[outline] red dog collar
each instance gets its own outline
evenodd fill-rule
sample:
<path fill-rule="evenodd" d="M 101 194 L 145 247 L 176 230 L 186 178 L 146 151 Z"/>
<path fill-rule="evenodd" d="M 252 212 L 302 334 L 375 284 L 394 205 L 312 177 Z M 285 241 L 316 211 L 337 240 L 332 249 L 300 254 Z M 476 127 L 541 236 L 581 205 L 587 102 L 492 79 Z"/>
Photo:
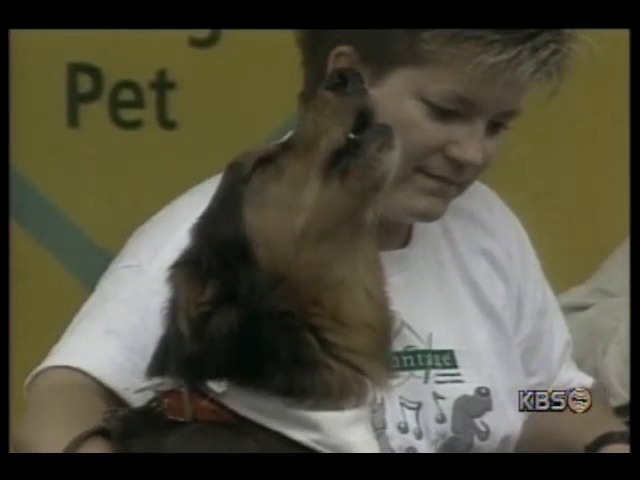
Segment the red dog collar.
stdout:
<path fill-rule="evenodd" d="M 184 389 L 171 389 L 158 392 L 155 398 L 156 405 L 167 418 L 177 421 L 184 422 L 192 422 L 196 421 L 207 422 L 217 422 L 226 423 L 236 421 L 239 417 L 237 414 L 210 396 L 206 395 L 202 392 Z"/>

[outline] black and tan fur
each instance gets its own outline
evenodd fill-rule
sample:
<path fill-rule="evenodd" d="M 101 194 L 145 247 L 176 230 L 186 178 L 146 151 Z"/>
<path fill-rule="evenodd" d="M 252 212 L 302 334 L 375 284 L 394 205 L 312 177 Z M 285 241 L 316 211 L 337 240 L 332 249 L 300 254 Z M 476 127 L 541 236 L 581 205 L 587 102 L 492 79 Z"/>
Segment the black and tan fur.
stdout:
<path fill-rule="evenodd" d="M 288 140 L 243 153 L 227 167 L 217 192 L 193 228 L 189 245 L 172 266 L 169 277 L 172 294 L 168 307 L 166 328 L 146 372 L 151 377 L 174 377 L 193 390 L 209 379 L 222 379 L 316 408 L 348 408 L 366 400 L 369 384 L 384 385 L 390 374 L 390 317 L 375 235 L 377 203 L 397 164 L 393 133 L 387 126 L 373 124 L 366 91 L 355 71 L 334 71 L 317 95 L 304 105 L 300 125 Z M 119 451 L 240 451 L 309 451 L 305 448 L 247 420 L 234 424 L 185 424 L 171 422 L 144 406 L 110 420 L 114 442 Z M 348 134 L 354 131 L 361 135 L 355 139 Z"/>

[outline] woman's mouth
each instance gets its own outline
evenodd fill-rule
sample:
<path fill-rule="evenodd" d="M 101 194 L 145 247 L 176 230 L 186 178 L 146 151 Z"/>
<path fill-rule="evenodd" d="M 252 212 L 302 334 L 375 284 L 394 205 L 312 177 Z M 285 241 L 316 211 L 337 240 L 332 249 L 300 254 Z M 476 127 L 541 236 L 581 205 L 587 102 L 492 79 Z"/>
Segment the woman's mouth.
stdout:
<path fill-rule="evenodd" d="M 450 179 L 446 177 L 431 173 L 431 172 L 421 167 L 416 167 L 416 171 L 429 178 L 437 181 L 451 187 L 456 188 L 460 188 L 461 184 Z"/>

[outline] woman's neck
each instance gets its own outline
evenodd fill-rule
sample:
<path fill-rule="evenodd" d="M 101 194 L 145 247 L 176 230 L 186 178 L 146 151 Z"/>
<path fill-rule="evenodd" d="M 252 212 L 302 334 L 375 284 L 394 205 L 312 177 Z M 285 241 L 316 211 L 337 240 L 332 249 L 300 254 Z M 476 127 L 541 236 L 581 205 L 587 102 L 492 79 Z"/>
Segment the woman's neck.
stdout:
<path fill-rule="evenodd" d="M 381 251 L 399 250 L 404 248 L 408 245 L 411 238 L 412 228 L 412 224 L 410 224 L 382 219 L 378 222 L 377 235 L 378 249 Z"/>

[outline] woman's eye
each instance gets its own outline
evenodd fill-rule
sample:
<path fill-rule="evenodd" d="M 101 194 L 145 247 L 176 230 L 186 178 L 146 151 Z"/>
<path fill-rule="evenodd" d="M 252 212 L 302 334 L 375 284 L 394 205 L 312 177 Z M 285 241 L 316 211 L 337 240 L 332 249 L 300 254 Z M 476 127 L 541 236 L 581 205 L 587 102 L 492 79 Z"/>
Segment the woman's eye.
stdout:
<path fill-rule="evenodd" d="M 427 108 L 429 115 L 435 120 L 444 122 L 456 120 L 462 118 L 462 113 L 456 110 L 443 107 L 426 100 L 421 100 Z"/>
<path fill-rule="evenodd" d="M 491 137 L 497 136 L 510 128 L 510 125 L 503 122 L 493 121 L 488 124 L 487 131 L 488 135 Z"/>

